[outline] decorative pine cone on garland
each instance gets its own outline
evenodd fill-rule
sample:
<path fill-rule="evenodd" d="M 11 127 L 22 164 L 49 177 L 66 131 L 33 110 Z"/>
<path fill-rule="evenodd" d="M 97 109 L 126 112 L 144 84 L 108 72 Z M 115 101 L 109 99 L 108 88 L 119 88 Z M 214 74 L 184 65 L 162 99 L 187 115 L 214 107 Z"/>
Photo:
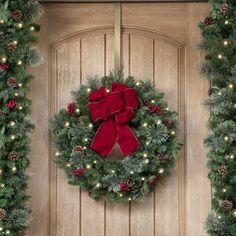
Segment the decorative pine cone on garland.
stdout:
<path fill-rule="evenodd" d="M 162 164 L 166 163 L 168 159 L 165 154 L 161 153 L 159 153 L 158 155 L 157 153 L 157 158 L 158 158 L 161 164 Z"/>
<path fill-rule="evenodd" d="M 5 209 L 1 208 L 0 209 L 0 220 L 3 220 L 7 215 L 7 213 Z"/>
<path fill-rule="evenodd" d="M 220 202 L 220 207 L 227 211 L 231 210 L 233 205 L 232 202 L 231 202 L 227 200 L 224 200 Z"/>
<path fill-rule="evenodd" d="M 15 161 L 19 160 L 20 156 L 16 151 L 11 151 L 8 155 L 8 159 L 12 161 Z"/>
<path fill-rule="evenodd" d="M 227 3 L 223 3 L 219 8 L 221 13 L 224 14 L 228 11 L 228 4 Z"/>
<path fill-rule="evenodd" d="M 173 122 L 169 119 L 165 119 L 165 121 L 164 119 L 162 123 L 167 127 L 171 127 L 172 123 Z"/>
<path fill-rule="evenodd" d="M 11 76 L 8 80 L 7 78 L 7 85 L 10 87 L 17 87 L 17 82 L 16 78 L 12 77 Z"/>
<path fill-rule="evenodd" d="M 226 174 L 228 167 L 229 166 L 223 165 L 218 169 L 219 174 L 222 175 L 222 176 Z"/>
<path fill-rule="evenodd" d="M 15 10 L 11 12 L 11 18 L 16 21 L 21 21 L 23 16 L 22 12 L 19 10 Z"/>
<path fill-rule="evenodd" d="M 213 17 L 209 16 L 207 17 L 206 17 L 204 21 L 204 25 L 207 26 L 213 25 L 217 22 L 216 21 Z"/>
<path fill-rule="evenodd" d="M 76 146 L 73 148 L 73 152 L 76 153 L 80 154 L 84 154 L 84 148 L 81 146 Z"/>
<path fill-rule="evenodd" d="M 208 91 L 208 95 L 210 96 L 216 91 L 212 88 L 209 88 Z"/>
<path fill-rule="evenodd" d="M 7 48 L 9 52 L 14 52 L 15 51 L 17 47 L 16 43 L 9 43 Z"/>

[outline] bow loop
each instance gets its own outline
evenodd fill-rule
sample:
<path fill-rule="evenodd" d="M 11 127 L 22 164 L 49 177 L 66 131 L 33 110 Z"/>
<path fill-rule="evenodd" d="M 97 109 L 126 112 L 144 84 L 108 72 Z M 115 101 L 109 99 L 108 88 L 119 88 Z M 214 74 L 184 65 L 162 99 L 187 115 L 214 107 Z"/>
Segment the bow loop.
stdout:
<path fill-rule="evenodd" d="M 90 93 L 89 98 L 89 107 L 91 115 L 92 120 L 95 124 L 98 121 L 102 120 L 104 121 L 99 128 L 96 134 L 92 143 L 91 148 L 95 151 L 104 156 L 108 155 L 112 150 L 116 142 L 120 145 L 121 151 L 125 156 L 133 152 L 140 144 L 130 128 L 128 127 L 127 123 L 134 118 L 134 112 L 133 110 L 138 108 L 138 101 L 137 96 L 135 90 L 123 84 L 113 82 L 110 84 L 111 92 L 107 93 L 104 86 L 95 91 Z"/>

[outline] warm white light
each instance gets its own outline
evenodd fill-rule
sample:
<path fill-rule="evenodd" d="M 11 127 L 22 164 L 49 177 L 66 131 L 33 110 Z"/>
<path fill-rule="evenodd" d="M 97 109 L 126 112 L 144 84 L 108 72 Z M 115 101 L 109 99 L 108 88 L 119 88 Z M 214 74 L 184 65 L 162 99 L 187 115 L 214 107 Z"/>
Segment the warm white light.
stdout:
<path fill-rule="evenodd" d="M 147 153 L 144 153 L 143 156 L 145 158 L 148 156 Z"/>
<path fill-rule="evenodd" d="M 164 171 L 164 170 L 163 168 L 159 169 L 158 173 L 159 172 L 161 175 Z"/>
<path fill-rule="evenodd" d="M 108 89 L 105 91 L 108 93 L 111 91 Z"/>
<path fill-rule="evenodd" d="M 23 27 L 23 23 L 18 23 L 17 26 L 18 28 L 22 28 Z"/>
<path fill-rule="evenodd" d="M 2 229 L 4 228 L 0 227 L 0 231 L 4 230 Z"/>
<path fill-rule="evenodd" d="M 229 139 L 228 135 L 227 137 L 226 135 L 224 138 L 225 141 L 228 141 Z"/>
<path fill-rule="evenodd" d="M 70 167 L 71 165 L 69 163 L 65 166 Z"/>
<path fill-rule="evenodd" d="M 7 59 L 6 57 L 2 57 L 1 61 L 4 63 L 8 60 Z"/>
<path fill-rule="evenodd" d="M 114 174 L 115 172 L 115 170 L 110 171 Z"/>
<path fill-rule="evenodd" d="M 175 131 L 173 131 L 172 130 L 171 135 L 175 135 Z"/>
<path fill-rule="evenodd" d="M 89 128 L 92 128 L 93 126 L 93 124 L 91 122 L 89 125 Z"/>
<path fill-rule="evenodd" d="M 88 138 L 85 138 L 84 141 L 87 142 L 88 140 Z"/>
<path fill-rule="evenodd" d="M 86 168 L 89 169 L 91 168 L 91 165 L 87 164 L 89 165 L 86 165 Z"/>
<path fill-rule="evenodd" d="M 221 95 L 223 93 L 219 92 L 218 95 Z"/>
<path fill-rule="evenodd" d="M 145 163 L 148 164 L 149 162 L 148 158 L 147 160 L 146 158 Z"/>
<path fill-rule="evenodd" d="M 19 110 L 22 110 L 24 108 L 21 106 L 20 105 Z"/>
<path fill-rule="evenodd" d="M 155 103 L 155 100 L 152 100 L 151 103 Z"/>
<path fill-rule="evenodd" d="M 228 45 L 228 41 L 226 40 L 225 39 L 223 43 L 226 47 Z"/>
<path fill-rule="evenodd" d="M 65 125 L 67 127 L 71 124 L 68 122 L 66 122 Z"/>
<path fill-rule="evenodd" d="M 6 234 L 10 234 L 10 231 L 8 230 L 7 229 Z"/>
<path fill-rule="evenodd" d="M 143 177 L 140 179 L 143 181 L 146 179 Z"/>
<path fill-rule="evenodd" d="M 4 20 L 0 20 L 0 23 L 3 24 L 4 22 Z"/>
<path fill-rule="evenodd" d="M 230 159 L 234 159 L 234 155 L 230 155 Z"/>
<path fill-rule="evenodd" d="M 227 192 L 227 189 L 223 188 L 225 189 L 222 189 L 223 192 Z"/>
<path fill-rule="evenodd" d="M 219 219 L 223 218 L 219 215 L 218 218 Z"/>
<path fill-rule="evenodd" d="M 143 127 L 147 127 L 148 124 L 145 122 L 144 124 L 143 122 Z"/>
<path fill-rule="evenodd" d="M 236 210 L 233 211 L 233 216 L 236 217 Z"/>
<path fill-rule="evenodd" d="M 12 42 L 14 43 L 13 44 L 17 45 L 18 43 L 16 40 Z"/>
<path fill-rule="evenodd" d="M 119 194 L 120 197 L 124 196 L 122 195 L 124 194 Z"/>
<path fill-rule="evenodd" d="M 22 61 L 20 60 L 18 60 L 17 65 L 22 65 Z"/>
<path fill-rule="evenodd" d="M 150 143 L 148 142 L 146 142 L 147 147 Z"/>
<path fill-rule="evenodd" d="M 97 159 L 96 161 L 95 159 L 93 163 L 96 164 L 97 163 Z"/>
<path fill-rule="evenodd" d="M 219 54 L 218 57 L 218 59 L 222 59 L 223 58 L 222 54 Z"/>
<path fill-rule="evenodd" d="M 169 108 L 169 107 L 167 107 L 166 109 L 168 112 Z"/>
<path fill-rule="evenodd" d="M 136 82 L 136 86 L 139 86 L 141 84 L 138 82 Z"/>
<path fill-rule="evenodd" d="M 228 25 L 229 23 L 229 21 L 227 20 L 225 20 L 225 24 Z"/>
<path fill-rule="evenodd" d="M 233 87 L 233 84 L 230 84 L 228 85 L 229 89 L 233 89 L 234 85 Z"/>
<path fill-rule="evenodd" d="M 20 83 L 17 85 L 20 87 L 22 87 L 22 84 Z"/>
<path fill-rule="evenodd" d="M 86 146 L 84 146 L 83 149 L 86 150 Z"/>
<path fill-rule="evenodd" d="M 130 174 L 134 174 L 134 172 L 132 171 L 130 171 Z"/>
<path fill-rule="evenodd" d="M 98 188 L 102 185 L 99 183 L 97 183 L 96 186 Z"/>
<path fill-rule="evenodd" d="M 11 126 L 15 126 L 15 122 L 13 120 L 10 124 Z"/>
<path fill-rule="evenodd" d="M 61 153 L 57 152 L 56 151 L 55 156 L 59 156 L 60 154 Z"/>
<path fill-rule="evenodd" d="M 87 92 L 91 92 L 91 89 L 89 88 L 87 88 Z"/>
<path fill-rule="evenodd" d="M 4 187 L 6 186 L 3 184 L 1 184 L 2 189 Z"/>
<path fill-rule="evenodd" d="M 157 124 L 161 124 L 161 120 L 159 120 L 158 119 Z"/>
<path fill-rule="evenodd" d="M 15 92 L 15 96 L 18 96 L 20 94 L 16 93 Z"/>
<path fill-rule="evenodd" d="M 31 31 L 34 31 L 35 29 L 34 25 L 33 27 L 32 25 L 30 28 Z"/>
<path fill-rule="evenodd" d="M 17 170 L 16 167 L 13 167 L 12 170 L 14 172 Z"/>
<path fill-rule="evenodd" d="M 129 198 L 128 197 L 128 201 L 131 201 L 133 199 Z"/>
<path fill-rule="evenodd" d="M 11 138 L 13 141 L 15 139 L 15 135 L 12 135 Z"/>

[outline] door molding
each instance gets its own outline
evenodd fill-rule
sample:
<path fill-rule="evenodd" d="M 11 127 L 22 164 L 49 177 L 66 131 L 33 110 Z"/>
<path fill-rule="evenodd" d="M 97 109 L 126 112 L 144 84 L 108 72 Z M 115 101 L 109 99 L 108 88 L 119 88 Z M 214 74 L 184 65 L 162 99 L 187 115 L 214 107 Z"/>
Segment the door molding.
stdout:
<path fill-rule="evenodd" d="M 62 0 L 42 0 L 39 2 L 48 3 L 115 3 L 119 2 L 122 3 L 179 3 L 177 2 L 182 3 L 188 2 L 186 3 L 203 2 L 208 2 L 208 0 L 146 0 L 148 1 L 142 0 L 106 0 L 68 0 L 70 1 Z"/>

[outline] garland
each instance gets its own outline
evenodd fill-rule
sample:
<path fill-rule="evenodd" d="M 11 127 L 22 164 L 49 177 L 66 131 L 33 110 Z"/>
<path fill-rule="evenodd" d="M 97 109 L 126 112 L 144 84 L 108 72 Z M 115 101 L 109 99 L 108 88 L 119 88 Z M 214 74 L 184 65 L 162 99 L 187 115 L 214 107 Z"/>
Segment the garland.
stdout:
<path fill-rule="evenodd" d="M 31 217 L 31 210 L 25 205 L 29 198 L 26 193 L 27 184 L 29 176 L 25 171 L 29 164 L 29 160 L 28 156 L 30 149 L 30 139 L 28 135 L 32 130 L 33 126 L 27 117 L 31 109 L 31 101 L 25 95 L 29 91 L 28 82 L 34 77 L 26 71 L 25 67 L 28 66 L 32 67 L 38 65 L 41 59 L 37 51 L 31 44 L 37 42 L 37 36 L 33 33 L 39 30 L 39 26 L 33 23 L 36 20 L 42 15 L 42 9 L 36 0 L 16 0 L 6 1 L 0 0 L 0 149 L 0 235 L 8 235 L 15 236 L 22 235 L 28 227 Z"/>
<path fill-rule="evenodd" d="M 236 166 L 235 160 L 236 150 L 236 68 L 236 0 L 211 0 L 211 14 L 199 25 L 202 31 L 203 39 L 201 46 L 206 51 L 205 61 L 202 66 L 202 72 L 210 82 L 211 86 L 208 92 L 209 98 L 204 104 L 209 107 L 211 114 L 208 125 L 211 132 L 205 140 L 205 144 L 211 149 L 208 154 L 209 159 L 208 164 L 210 170 L 209 177 L 214 188 L 214 194 L 212 202 L 212 211 L 209 215 L 206 224 L 206 228 L 209 235 L 236 236 Z"/>
<path fill-rule="evenodd" d="M 97 199 L 102 197 L 109 202 L 125 202 L 133 200 L 143 200 L 146 194 L 153 190 L 156 185 L 161 185 L 164 181 L 166 177 L 170 175 L 170 171 L 175 162 L 176 156 L 182 145 L 176 135 L 176 113 L 169 110 L 167 104 L 163 98 L 163 94 L 158 92 L 150 82 L 138 81 L 136 82 L 132 76 L 124 79 L 122 73 L 116 74 L 88 80 L 88 85 L 82 85 L 78 91 L 73 92 L 74 102 L 68 105 L 67 109 L 61 109 L 54 117 L 52 121 L 53 129 L 53 137 L 55 145 L 58 151 L 56 154 L 59 166 L 64 169 L 69 183 L 73 185 L 78 185 L 83 189 L 87 190 L 92 198 Z M 111 152 L 116 140 L 123 155 L 121 160 L 117 161 L 111 160 L 106 156 Z"/>

